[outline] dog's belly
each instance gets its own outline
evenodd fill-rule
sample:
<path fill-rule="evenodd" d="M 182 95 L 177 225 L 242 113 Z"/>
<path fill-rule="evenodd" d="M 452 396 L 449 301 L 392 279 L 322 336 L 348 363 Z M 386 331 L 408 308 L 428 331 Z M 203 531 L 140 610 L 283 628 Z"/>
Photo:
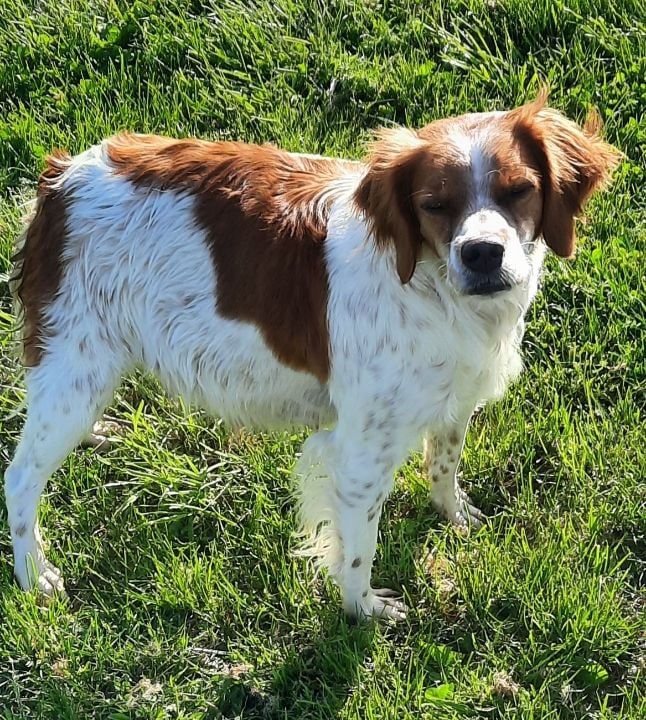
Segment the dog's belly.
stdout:
<path fill-rule="evenodd" d="M 155 374 L 170 393 L 183 397 L 188 403 L 197 406 L 235 426 L 242 425 L 259 429 L 277 429 L 299 426 L 320 427 L 336 420 L 336 412 L 331 402 L 327 385 L 320 382 L 311 374 L 294 370 L 280 362 L 266 346 L 259 331 L 250 324 L 226 320 L 214 314 L 198 332 L 182 333 L 178 327 L 187 322 L 197 329 L 185 311 L 178 320 L 175 333 L 150 333 L 143 344 L 144 366 Z"/>

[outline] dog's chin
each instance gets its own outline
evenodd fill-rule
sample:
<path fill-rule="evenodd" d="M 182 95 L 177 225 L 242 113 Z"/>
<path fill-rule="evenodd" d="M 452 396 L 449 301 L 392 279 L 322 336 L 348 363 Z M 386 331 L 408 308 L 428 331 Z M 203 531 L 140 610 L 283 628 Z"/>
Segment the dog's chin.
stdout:
<path fill-rule="evenodd" d="M 472 281 L 467 284 L 463 290 L 464 294 L 472 296 L 476 295 L 485 296 L 492 296 L 511 291 L 516 285 L 509 280 L 502 278 L 491 278 L 487 277 L 476 281 Z"/>

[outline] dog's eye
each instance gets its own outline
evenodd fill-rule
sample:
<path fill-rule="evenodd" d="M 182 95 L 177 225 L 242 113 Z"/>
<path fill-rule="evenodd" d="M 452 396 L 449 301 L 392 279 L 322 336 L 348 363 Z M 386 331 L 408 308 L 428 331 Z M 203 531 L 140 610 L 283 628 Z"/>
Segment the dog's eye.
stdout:
<path fill-rule="evenodd" d="M 442 212 L 446 210 L 446 206 L 442 202 L 435 200 L 428 200 L 421 204 L 421 209 L 428 213 L 435 214 Z"/>
<path fill-rule="evenodd" d="M 529 195 L 532 190 L 534 190 L 534 186 L 530 183 L 524 183 L 512 186 L 506 189 L 504 196 L 507 199 L 512 201 L 519 200 Z"/>

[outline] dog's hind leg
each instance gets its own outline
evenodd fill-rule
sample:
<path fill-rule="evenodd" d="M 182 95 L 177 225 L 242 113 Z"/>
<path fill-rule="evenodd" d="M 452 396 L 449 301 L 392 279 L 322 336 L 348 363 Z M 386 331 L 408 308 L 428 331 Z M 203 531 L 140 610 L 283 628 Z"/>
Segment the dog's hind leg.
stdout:
<path fill-rule="evenodd" d="M 28 370 L 26 375 L 27 395 L 27 419 L 13 459 L 5 474 L 5 492 L 9 526 L 13 543 L 15 576 L 23 589 L 35 587 L 47 596 L 64 590 L 60 572 L 46 560 L 39 531 L 37 515 L 40 498 L 49 477 L 62 463 L 68 454 L 86 435 L 110 398 L 119 375 L 107 362 L 92 365 L 79 362 L 70 356 L 62 346 L 51 352 L 44 353 L 39 365 Z"/>

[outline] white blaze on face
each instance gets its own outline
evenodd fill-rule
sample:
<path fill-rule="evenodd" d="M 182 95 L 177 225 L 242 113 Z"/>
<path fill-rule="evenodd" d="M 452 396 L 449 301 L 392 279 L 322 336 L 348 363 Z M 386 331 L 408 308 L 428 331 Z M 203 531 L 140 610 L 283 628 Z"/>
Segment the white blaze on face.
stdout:
<path fill-rule="evenodd" d="M 475 131 L 470 133 L 464 132 L 456 133 L 451 139 L 464 155 L 469 167 L 470 181 L 464 189 L 466 195 L 465 210 L 455 229 L 450 251 L 448 266 L 449 279 L 456 287 L 464 289 L 467 284 L 468 269 L 464 267 L 461 258 L 461 247 L 468 241 L 487 241 L 500 243 L 505 247 L 502 269 L 508 278 L 516 283 L 523 282 L 529 273 L 529 265 L 522 246 L 522 240 L 509 215 L 497 203 L 492 194 L 492 176 L 500 170 L 494 166 L 488 145 L 486 132 Z"/>

